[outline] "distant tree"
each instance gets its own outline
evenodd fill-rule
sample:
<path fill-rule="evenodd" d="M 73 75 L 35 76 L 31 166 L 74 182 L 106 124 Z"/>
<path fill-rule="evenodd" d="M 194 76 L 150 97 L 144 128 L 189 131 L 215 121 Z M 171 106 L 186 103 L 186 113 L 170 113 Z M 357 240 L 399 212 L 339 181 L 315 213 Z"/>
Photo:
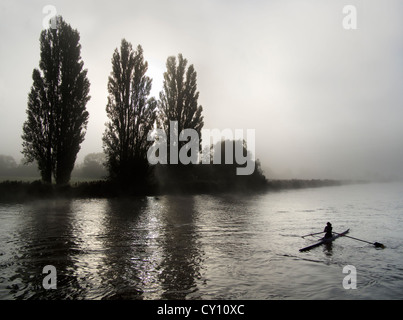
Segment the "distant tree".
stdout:
<path fill-rule="evenodd" d="M 26 159 L 23 158 L 18 165 L 17 170 L 17 174 L 15 175 L 20 177 L 27 178 L 40 178 L 40 173 L 38 169 L 38 166 L 36 161 L 26 164 L 27 163 Z"/>
<path fill-rule="evenodd" d="M 1 170 L 5 170 L 12 169 L 17 167 L 17 164 L 15 160 L 12 156 L 8 156 L 6 155 L 0 154 L 0 168 Z"/>
<path fill-rule="evenodd" d="M 201 131 L 204 124 L 202 113 L 203 109 L 198 103 L 199 92 L 197 90 L 197 74 L 192 64 L 186 70 L 187 60 L 183 58 L 182 54 L 178 54 L 178 61 L 174 56 L 168 57 L 166 65 L 167 70 L 164 74 L 163 90 L 160 93 L 160 99 L 158 103 L 158 109 L 159 113 L 158 120 L 159 127 L 163 128 L 168 139 L 168 163 L 170 162 L 169 158 L 170 150 L 170 129 L 171 131 L 170 121 L 177 121 L 178 125 L 178 135 L 184 129 L 195 129 L 199 136 L 199 152 L 201 149 Z M 178 150 L 182 148 L 189 141 L 179 141 Z"/>
<path fill-rule="evenodd" d="M 27 161 L 23 158 L 20 163 L 17 164 L 16 160 L 12 156 L 4 155 L 0 154 L 0 178 L 11 177 L 21 179 L 30 178 L 28 179 L 37 178 L 39 173 L 37 169 L 37 166 L 35 162 L 28 165 L 23 164 Z"/>
<path fill-rule="evenodd" d="M 205 176 L 210 178 L 212 181 L 220 183 L 227 186 L 227 188 L 249 188 L 251 189 L 260 188 L 266 185 L 267 181 L 261 168 L 260 162 L 258 159 L 254 160 L 249 153 L 247 144 L 245 140 L 223 140 L 210 146 L 210 165 L 200 165 L 205 166 L 210 170 L 209 174 L 205 174 Z M 246 175 L 238 175 L 236 170 L 240 167 L 245 167 L 248 161 L 253 169 L 253 173 Z M 242 150 L 241 154 L 243 155 L 245 163 L 241 165 L 238 164 L 236 156 L 237 149 Z M 214 157 L 216 156 L 215 152 L 219 153 L 220 164 L 214 164 Z M 232 159 L 232 163 L 225 163 L 228 157 Z M 225 148 L 229 146 L 232 152 L 227 152 Z"/>
<path fill-rule="evenodd" d="M 14 158 L 11 156 L 0 154 L 0 177 L 3 176 L 9 176 L 13 174 L 14 172 L 14 170 L 17 166 L 17 164 Z"/>
<path fill-rule="evenodd" d="M 39 69 L 33 69 L 33 84 L 28 98 L 27 119 L 23 126 L 23 153 L 27 162 L 37 161 L 39 170 L 43 181 L 51 183 L 53 174 L 58 185 L 69 183 L 77 154 L 84 139 L 89 114 L 86 110 L 86 105 L 90 98 L 89 93 L 90 82 L 87 78 L 87 70 L 83 69 L 84 64 L 80 57 L 81 46 L 79 42 L 80 38 L 78 31 L 74 29 L 61 18 L 57 16 L 57 28 L 42 31 L 40 38 L 40 56 Z"/>
<path fill-rule="evenodd" d="M 104 153 L 91 153 L 87 155 L 86 155 L 84 159 L 83 164 L 81 168 L 81 174 L 83 177 L 94 178 L 100 178 L 105 177 L 106 173 L 104 165 L 106 159 Z"/>
<path fill-rule="evenodd" d="M 142 48 L 139 44 L 135 52 L 130 43 L 123 39 L 121 43 L 120 52 L 116 47 L 112 59 L 112 71 L 108 81 L 108 101 L 106 110 L 109 121 L 106 125 L 106 129 L 103 138 L 103 146 L 106 157 L 106 164 L 110 178 L 124 183 L 141 182 L 147 177 L 148 168 L 147 151 L 153 142 L 147 140 L 147 135 L 153 128 L 156 117 L 156 102 L 154 98 L 149 98 L 152 81 L 146 74 L 149 64 L 144 60 Z"/>

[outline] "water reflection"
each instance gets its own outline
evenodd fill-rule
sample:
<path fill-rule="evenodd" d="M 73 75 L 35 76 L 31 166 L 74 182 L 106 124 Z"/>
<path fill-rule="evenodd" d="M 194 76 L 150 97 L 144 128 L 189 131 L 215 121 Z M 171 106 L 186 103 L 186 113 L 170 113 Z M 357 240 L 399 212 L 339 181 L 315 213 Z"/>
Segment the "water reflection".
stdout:
<path fill-rule="evenodd" d="M 105 215 L 103 244 L 104 250 L 103 262 L 97 272 L 101 282 L 104 299 L 183 299 L 196 290 L 195 279 L 199 278 L 199 273 L 201 257 L 195 225 L 195 221 L 197 214 L 194 210 L 194 199 L 190 197 L 167 197 L 159 199 L 151 197 L 146 198 L 108 201 Z"/>
<path fill-rule="evenodd" d="M 34 202 L 23 207 L 18 224 L 18 231 L 19 236 L 15 238 L 16 242 L 12 244 L 10 266 L 7 270 L 7 275 L 11 284 L 6 288 L 10 288 L 9 295 L 15 299 L 32 299 L 53 298 L 63 296 L 70 298 L 78 298 L 81 294 L 79 285 L 74 276 L 71 275 L 69 270 L 74 269 L 74 256 L 76 252 L 76 243 L 70 227 L 70 221 L 72 209 L 70 200 L 54 200 L 52 201 L 46 201 Z M 56 267 L 58 274 L 58 290 L 45 290 L 42 286 L 42 282 L 45 275 L 41 274 L 45 265 L 52 265 Z M 68 283 L 68 288 L 63 285 Z"/>
<path fill-rule="evenodd" d="M 159 228 L 153 215 L 153 211 L 149 216 L 150 211 L 150 207 L 154 204 L 146 198 L 139 198 L 135 199 L 119 199 L 108 200 L 104 227 L 105 231 L 103 242 L 105 256 L 99 273 L 103 283 L 104 299 L 142 299 L 144 292 L 148 290 L 150 278 L 155 278 L 156 274 L 156 270 L 155 265 L 158 260 L 158 248 L 155 247 L 152 240 Z"/>
<path fill-rule="evenodd" d="M 328 242 L 324 244 L 324 250 L 323 250 L 328 257 L 332 256 L 333 252 L 333 242 Z"/>
<path fill-rule="evenodd" d="M 100 270 L 102 270 L 103 260 L 105 256 L 105 249 L 103 241 L 105 237 L 106 228 L 105 227 L 107 200 L 94 200 L 87 199 L 72 202 L 73 210 L 70 221 L 71 237 L 76 246 L 72 251 L 74 264 L 68 273 L 79 283 L 80 299 L 96 299 L 101 298 L 105 289 Z M 67 282 L 66 287 L 69 287 Z"/>
<path fill-rule="evenodd" d="M 365 192 L 361 201 L 348 200 L 352 187 L 345 187 L 345 196 L 334 199 L 332 190 L 320 189 L 268 194 L 260 197 L 222 196 L 170 196 L 123 199 L 93 199 L 59 200 L 0 206 L 0 299 L 276 299 L 294 299 L 401 298 L 402 277 L 399 273 L 402 259 L 401 234 L 402 211 L 401 188 L 391 198 L 377 193 L 369 203 Z M 389 244 L 389 249 L 378 250 L 344 238 L 302 254 L 297 251 L 306 243 L 300 236 L 303 230 L 321 227 L 322 222 L 331 219 L 341 228 L 350 227 L 358 238 L 376 239 Z M 354 265 L 360 270 L 360 290 L 343 290 L 341 266 Z M 51 264 L 57 268 L 57 290 L 42 289 L 43 266 Z M 345 210 L 353 201 L 356 216 Z M 380 211 L 385 213 L 375 223 Z M 326 208 L 336 208 L 336 214 Z M 326 207 L 322 202 L 322 198 L 326 198 Z"/>
<path fill-rule="evenodd" d="M 161 283 L 163 291 L 161 298 L 166 299 L 183 299 L 197 296 L 197 280 L 201 278 L 201 267 L 203 260 L 203 252 L 201 251 L 200 238 L 196 225 L 198 214 L 195 210 L 195 201 L 194 197 L 167 196 L 162 199 L 161 204 L 161 219 L 163 232 L 160 239 L 160 245 L 162 249 L 162 258 L 160 266 L 161 271 L 158 278 Z"/>
<path fill-rule="evenodd" d="M 22 206 L 20 215 L 16 219 L 15 234 L 10 237 L 14 240 L 3 245 L 1 259 L 3 277 L 7 293 L 3 298 L 16 299 L 146 299 L 179 299 L 197 297 L 197 282 L 200 278 L 203 259 L 196 222 L 198 217 L 193 197 L 167 197 L 158 198 L 149 197 L 127 199 L 93 200 L 58 200 L 35 202 Z M 42 271 L 45 265 L 54 265 L 57 271 L 57 290 L 45 290 L 42 286 L 44 275 Z"/>

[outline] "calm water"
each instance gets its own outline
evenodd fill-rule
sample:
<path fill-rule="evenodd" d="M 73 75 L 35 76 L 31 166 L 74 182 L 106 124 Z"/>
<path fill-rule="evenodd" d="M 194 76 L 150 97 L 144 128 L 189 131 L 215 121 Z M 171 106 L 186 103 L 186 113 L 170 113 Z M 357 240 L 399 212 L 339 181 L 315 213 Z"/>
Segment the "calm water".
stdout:
<path fill-rule="evenodd" d="M 22 204 L 0 204 L 0 299 L 218 299 L 403 299 L 403 184 L 371 184 L 274 192 L 252 196 L 227 195 L 223 196 L 168 196 L 118 200 L 97 199 L 48 201 Z M 386 249 L 377 249 L 371 245 L 346 238 L 337 239 L 330 247 L 319 247 L 309 252 L 299 253 L 299 249 L 312 243 L 314 239 L 302 239 L 301 235 L 322 230 L 327 221 L 331 221 L 336 232 L 350 228 L 350 235 L 373 242 L 377 241 L 387 245 Z M 44 290 L 42 268 L 47 265 L 54 265 L 57 271 L 57 290 Z M 357 271 L 357 289 L 344 290 L 342 283 L 345 276 L 342 272 L 345 265 L 354 265 Z"/>

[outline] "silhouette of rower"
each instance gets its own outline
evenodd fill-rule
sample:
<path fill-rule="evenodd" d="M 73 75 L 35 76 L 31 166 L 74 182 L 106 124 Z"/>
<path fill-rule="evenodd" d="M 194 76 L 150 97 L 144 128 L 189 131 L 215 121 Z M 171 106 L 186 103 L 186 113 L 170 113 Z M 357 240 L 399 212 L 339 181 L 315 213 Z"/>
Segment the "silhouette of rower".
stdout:
<path fill-rule="evenodd" d="M 331 238 L 332 236 L 332 226 L 330 222 L 327 222 L 327 224 L 324 230 L 325 233 L 326 231 L 324 238 Z"/>

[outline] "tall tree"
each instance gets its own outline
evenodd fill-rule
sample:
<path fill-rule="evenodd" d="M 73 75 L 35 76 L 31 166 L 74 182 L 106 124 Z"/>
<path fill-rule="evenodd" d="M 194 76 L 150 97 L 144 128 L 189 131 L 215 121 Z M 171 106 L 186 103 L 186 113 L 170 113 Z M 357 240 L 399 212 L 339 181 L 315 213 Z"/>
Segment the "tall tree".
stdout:
<path fill-rule="evenodd" d="M 166 65 L 167 70 L 164 74 L 163 90 L 160 93 L 160 98 L 158 106 L 159 112 L 159 126 L 163 128 L 168 139 L 168 156 L 170 153 L 170 146 L 177 143 L 169 140 L 171 130 L 175 130 L 171 126 L 171 121 L 177 121 L 177 130 L 176 134 L 179 136 L 183 129 L 195 129 L 199 136 L 199 152 L 201 149 L 201 131 L 204 124 L 202 113 L 203 110 L 201 105 L 198 105 L 199 92 L 197 90 L 197 74 L 192 64 L 187 68 L 187 60 L 183 58 L 182 54 L 178 54 L 178 60 L 175 56 L 168 57 Z M 179 149 L 189 141 L 179 141 L 177 148 Z"/>
<path fill-rule="evenodd" d="M 42 178 L 46 182 L 51 183 L 53 174 L 57 184 L 61 185 L 69 183 L 76 158 L 84 138 L 89 115 L 86 109 L 86 105 L 90 98 L 89 93 L 90 84 L 87 75 L 87 70 L 82 68 L 84 64 L 81 58 L 80 34 L 68 24 L 59 16 L 57 20 L 57 28 L 42 30 L 40 38 L 40 56 L 39 69 L 33 69 L 33 83 L 28 98 L 27 119 L 23 126 L 23 153 L 28 163 L 37 161 Z"/>
<path fill-rule="evenodd" d="M 115 179 L 122 183 L 143 182 L 147 175 L 148 168 L 147 151 L 153 142 L 147 140 L 147 135 L 153 128 L 156 117 L 156 102 L 154 98 L 149 98 L 152 85 L 152 80 L 146 74 L 149 64 L 144 60 L 142 46 L 138 46 L 135 52 L 131 44 L 122 38 L 120 52 L 116 47 L 112 59 L 112 71 L 108 81 L 108 102 L 106 108 L 107 115 L 109 119 L 103 138 L 104 151 L 106 155 L 106 163 L 110 178 Z"/>

